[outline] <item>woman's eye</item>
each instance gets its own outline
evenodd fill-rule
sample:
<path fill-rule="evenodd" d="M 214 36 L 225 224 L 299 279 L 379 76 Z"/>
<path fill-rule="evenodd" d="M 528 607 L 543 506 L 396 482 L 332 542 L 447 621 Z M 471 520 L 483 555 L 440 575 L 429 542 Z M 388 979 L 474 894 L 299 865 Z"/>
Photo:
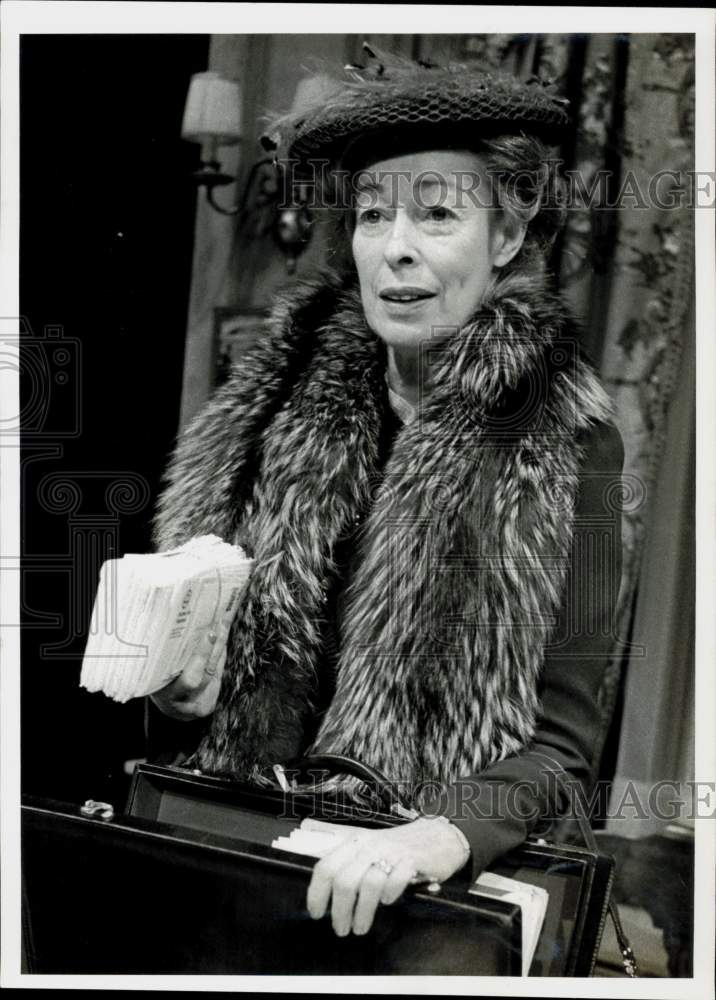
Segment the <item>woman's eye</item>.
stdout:
<path fill-rule="evenodd" d="M 440 222 L 447 221 L 454 218 L 454 213 L 443 206 L 437 206 L 428 210 L 427 215 L 430 220 Z"/>
<path fill-rule="evenodd" d="M 360 224 L 374 225 L 382 221 L 383 215 L 379 209 L 367 209 L 359 213 L 358 220 Z"/>

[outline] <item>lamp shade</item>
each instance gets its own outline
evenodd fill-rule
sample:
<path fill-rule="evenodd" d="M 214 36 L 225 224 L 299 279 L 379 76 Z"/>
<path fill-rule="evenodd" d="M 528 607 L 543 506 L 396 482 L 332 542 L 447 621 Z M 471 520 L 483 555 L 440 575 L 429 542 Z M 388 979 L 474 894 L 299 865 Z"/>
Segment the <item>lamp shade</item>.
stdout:
<path fill-rule="evenodd" d="M 212 142 L 219 145 L 229 145 L 238 142 L 241 137 L 241 90 L 238 82 L 224 79 L 216 72 L 208 71 L 192 75 L 187 97 L 182 125 L 182 138 L 199 143 Z"/>

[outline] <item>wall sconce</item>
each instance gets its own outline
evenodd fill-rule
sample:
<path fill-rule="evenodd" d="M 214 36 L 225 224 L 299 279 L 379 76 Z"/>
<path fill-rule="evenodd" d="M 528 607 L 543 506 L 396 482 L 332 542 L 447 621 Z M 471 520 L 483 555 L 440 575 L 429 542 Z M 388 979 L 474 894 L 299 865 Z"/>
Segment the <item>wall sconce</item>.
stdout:
<path fill-rule="evenodd" d="M 237 209 L 225 209 L 214 201 L 214 189 L 229 184 L 237 179 L 232 175 L 222 172 L 218 156 L 219 146 L 235 145 L 241 141 L 241 93 L 238 81 L 224 80 L 218 73 L 208 71 L 192 76 L 187 96 L 181 131 L 182 138 L 202 145 L 202 160 L 200 169 L 191 176 L 195 183 L 206 188 L 207 201 L 215 210 L 224 214 L 237 214 Z"/>
<path fill-rule="evenodd" d="M 260 237 L 270 231 L 285 256 L 289 273 L 294 273 L 297 257 L 307 248 L 312 230 L 312 218 L 299 187 L 298 196 L 288 205 L 281 197 L 288 192 L 283 166 L 269 157 L 261 159 L 253 164 L 237 203 L 230 207 L 221 206 L 215 198 L 215 189 L 236 182 L 237 177 L 223 171 L 219 158 L 219 147 L 242 142 L 241 99 L 240 83 L 222 78 L 217 72 L 208 71 L 192 76 L 187 97 L 182 126 L 182 138 L 202 145 L 202 160 L 200 169 L 191 175 L 196 186 L 205 188 L 207 202 L 216 211 L 224 215 L 237 216 L 240 224 L 251 236 Z M 315 93 L 315 77 L 299 82 L 291 110 L 303 106 Z"/>

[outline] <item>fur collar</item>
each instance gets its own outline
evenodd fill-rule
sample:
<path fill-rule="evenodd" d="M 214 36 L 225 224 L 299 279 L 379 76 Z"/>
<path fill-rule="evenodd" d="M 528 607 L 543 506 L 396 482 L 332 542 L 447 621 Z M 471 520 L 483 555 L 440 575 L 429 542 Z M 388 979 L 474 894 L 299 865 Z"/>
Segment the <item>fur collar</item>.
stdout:
<path fill-rule="evenodd" d="M 384 348 L 365 326 L 358 289 L 332 280 L 309 288 L 274 312 L 271 336 L 235 373 L 181 439 L 171 463 L 157 513 L 155 540 L 162 549 L 209 530 L 242 543 L 257 561 L 231 631 L 224 679 L 211 727 L 192 762 L 207 772 L 257 778 L 266 767 L 303 753 L 317 705 L 322 659 L 322 609 L 334 583 L 336 546 L 365 511 L 355 575 L 340 605 L 337 690 L 321 721 L 311 750 L 351 754 L 385 772 L 416 800 L 422 782 L 444 784 L 516 752 L 533 735 L 544 646 L 560 604 L 570 547 L 581 450 L 580 431 L 610 416 L 610 403 L 593 372 L 577 353 L 575 337 L 558 299 L 517 276 L 501 281 L 465 328 L 431 352 L 431 389 L 417 420 L 400 428 L 382 477 L 379 473 L 380 429 L 388 407 Z"/>

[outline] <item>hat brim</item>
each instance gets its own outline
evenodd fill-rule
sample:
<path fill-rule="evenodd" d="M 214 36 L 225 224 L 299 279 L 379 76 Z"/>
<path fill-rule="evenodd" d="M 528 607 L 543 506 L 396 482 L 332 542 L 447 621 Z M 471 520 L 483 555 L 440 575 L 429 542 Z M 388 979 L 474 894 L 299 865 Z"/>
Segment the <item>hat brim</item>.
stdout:
<path fill-rule="evenodd" d="M 540 85 L 528 84 L 509 78 L 443 71 L 424 79 L 366 84 L 364 90 L 348 90 L 343 101 L 338 97 L 297 123 L 288 144 L 288 158 L 300 160 L 323 160 L 335 165 L 362 149 L 386 147 L 386 143 L 395 150 L 413 148 L 475 148 L 481 139 L 502 134 L 527 134 L 536 136 L 549 145 L 559 144 L 569 124 L 565 101 L 556 97 Z"/>
<path fill-rule="evenodd" d="M 444 123 L 440 125 L 408 125 L 386 129 L 377 128 L 354 135 L 343 141 L 337 140 L 330 146 L 325 146 L 322 156 L 338 169 L 354 172 L 379 162 L 403 155 L 435 150 L 458 150 L 479 153 L 483 150 L 485 141 L 506 134 L 536 134 L 534 129 L 527 123 L 522 128 L 518 123 L 510 122 L 508 127 L 504 122 L 492 120 L 483 122 L 453 123 Z M 559 132 L 546 130 L 538 136 L 550 146 L 559 143 Z"/>

